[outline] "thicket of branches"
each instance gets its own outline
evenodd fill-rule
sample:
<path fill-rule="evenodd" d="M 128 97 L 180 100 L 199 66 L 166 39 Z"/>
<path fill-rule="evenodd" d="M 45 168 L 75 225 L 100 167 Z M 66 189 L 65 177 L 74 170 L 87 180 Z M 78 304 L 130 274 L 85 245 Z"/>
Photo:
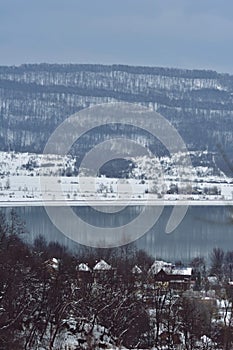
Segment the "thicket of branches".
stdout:
<path fill-rule="evenodd" d="M 225 324 L 212 323 L 217 311 L 215 307 L 208 307 L 205 303 L 195 299 L 184 293 L 179 295 L 170 289 L 159 286 L 152 279 L 148 279 L 147 271 L 154 260 L 144 252 L 136 250 L 133 246 L 125 246 L 115 249 L 100 249 L 84 248 L 75 255 L 70 253 L 65 247 L 55 242 L 47 243 L 43 237 L 38 237 L 31 247 L 22 241 L 20 236 L 24 231 L 24 227 L 13 210 L 7 221 L 4 215 L 0 213 L 0 349 L 8 350 L 35 350 L 40 348 L 49 349 L 63 349 L 62 345 L 58 346 L 59 336 L 64 332 L 75 334 L 80 343 L 77 349 L 97 349 L 105 346 L 105 338 L 119 346 L 123 345 L 129 348 L 151 348 L 155 345 L 157 349 L 176 349 L 181 338 L 184 349 L 231 349 L 232 344 L 233 322 L 232 304 L 228 303 L 231 319 L 227 313 Z M 80 262 L 86 263 L 92 268 L 99 259 L 104 259 L 116 268 L 115 273 L 104 275 L 96 279 L 80 279 L 77 273 L 77 267 Z M 230 259 L 231 253 L 221 255 L 221 251 L 214 250 L 212 256 L 212 272 L 216 274 L 222 273 L 224 264 Z M 206 273 L 203 259 L 199 259 L 193 261 L 197 282 L 200 277 L 200 287 L 203 274 Z M 47 268 L 46 261 L 55 256 L 60 262 L 59 269 L 52 271 Z M 97 344 L 93 336 L 93 331 L 99 324 L 104 330 Z M 135 264 L 139 265 L 144 272 L 139 276 L 133 275 L 132 268 Z M 204 334 L 214 341 L 208 345 L 200 343 Z M 232 301 L 232 295 L 225 300 Z"/>

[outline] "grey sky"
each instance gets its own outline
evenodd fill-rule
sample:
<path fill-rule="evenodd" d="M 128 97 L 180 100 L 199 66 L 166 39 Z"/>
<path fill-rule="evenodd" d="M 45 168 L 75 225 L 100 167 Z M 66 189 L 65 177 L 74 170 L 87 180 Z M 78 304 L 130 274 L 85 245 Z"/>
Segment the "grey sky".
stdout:
<path fill-rule="evenodd" d="M 38 0 L 0 0 L 0 65 L 42 62 L 75 63 L 102 63 L 106 64 L 117 63 L 137 65 L 166 66 L 172 67 L 214 69 L 220 72 L 226 72 L 233 73 L 233 0 L 227 0 Z"/>

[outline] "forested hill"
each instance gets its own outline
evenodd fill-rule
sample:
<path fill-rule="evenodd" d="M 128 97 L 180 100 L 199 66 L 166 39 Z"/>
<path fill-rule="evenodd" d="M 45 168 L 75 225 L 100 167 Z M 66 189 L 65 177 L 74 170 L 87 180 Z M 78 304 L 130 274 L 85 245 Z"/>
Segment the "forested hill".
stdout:
<path fill-rule="evenodd" d="M 216 151 L 219 144 L 224 151 L 228 153 L 232 150 L 233 132 L 233 76 L 226 74 L 220 74 L 213 71 L 197 70 L 188 70 L 152 67 L 137 67 L 121 65 L 108 65 L 72 64 L 29 64 L 16 67 L 0 66 L 0 149 L 22 151 L 41 152 L 48 137 L 58 124 L 73 113 L 81 109 L 97 103 L 115 101 L 123 101 L 140 103 L 157 111 L 169 119 L 178 130 L 185 141 L 190 150 L 203 150 Z"/>

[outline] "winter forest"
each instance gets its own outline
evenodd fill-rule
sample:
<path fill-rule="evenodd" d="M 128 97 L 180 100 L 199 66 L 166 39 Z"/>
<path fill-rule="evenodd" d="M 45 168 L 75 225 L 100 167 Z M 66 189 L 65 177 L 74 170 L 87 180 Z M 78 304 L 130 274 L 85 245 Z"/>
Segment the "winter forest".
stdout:
<path fill-rule="evenodd" d="M 56 242 L 47 242 L 42 236 L 38 236 L 30 246 L 20 238 L 25 232 L 25 225 L 13 209 L 8 218 L 2 213 L 0 221 L 0 263 L 1 267 L 0 290 L 0 349 L 8 350 L 34 350 L 57 349 L 61 350 L 90 349 L 191 349 L 232 349 L 233 339 L 233 285 L 232 281 L 233 267 L 233 250 L 225 253 L 217 247 L 212 252 L 209 266 L 202 257 L 197 257 L 190 262 L 189 266 L 184 266 L 181 261 L 173 263 L 155 260 L 143 251 L 137 249 L 133 244 L 111 249 L 81 247 L 75 253 L 71 253 L 67 248 Z"/>

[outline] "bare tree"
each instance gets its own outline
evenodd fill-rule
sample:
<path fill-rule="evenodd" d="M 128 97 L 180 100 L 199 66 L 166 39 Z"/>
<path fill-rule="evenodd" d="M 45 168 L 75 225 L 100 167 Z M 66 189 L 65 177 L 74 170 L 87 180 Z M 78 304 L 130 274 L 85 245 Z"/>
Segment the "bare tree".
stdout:
<path fill-rule="evenodd" d="M 210 272 L 215 275 L 220 279 L 218 280 L 222 280 L 223 276 L 224 258 L 224 251 L 220 248 L 214 248 L 210 256 L 211 263 L 211 267 Z"/>

